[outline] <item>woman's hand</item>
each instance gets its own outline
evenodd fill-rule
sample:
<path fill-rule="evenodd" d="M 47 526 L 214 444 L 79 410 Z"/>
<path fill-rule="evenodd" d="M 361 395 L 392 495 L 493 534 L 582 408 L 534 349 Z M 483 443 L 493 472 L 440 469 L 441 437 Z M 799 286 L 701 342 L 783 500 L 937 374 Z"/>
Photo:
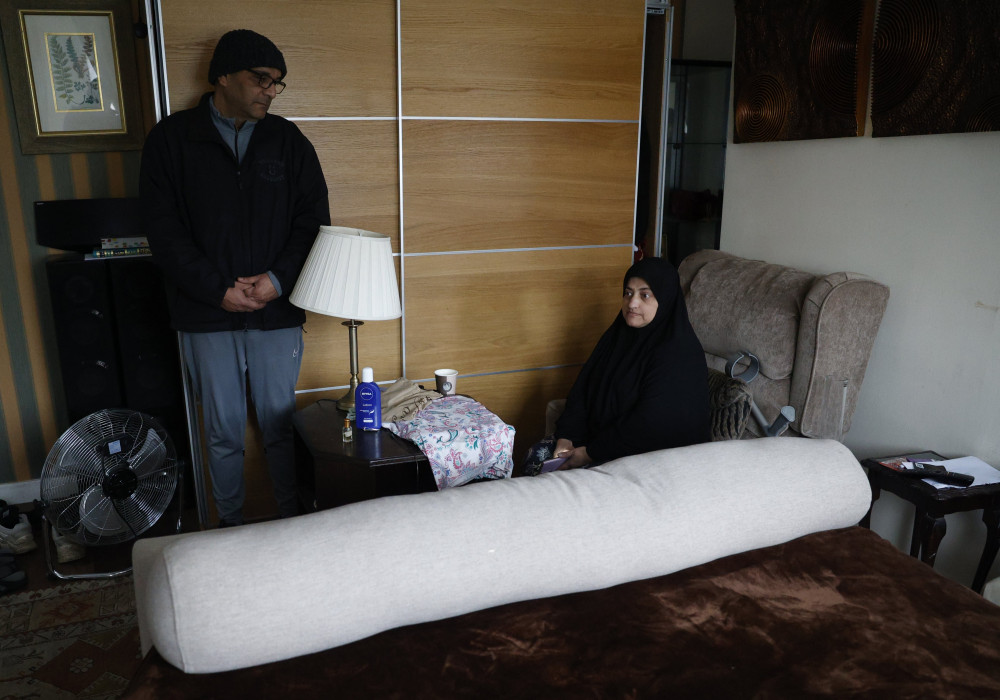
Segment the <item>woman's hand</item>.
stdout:
<path fill-rule="evenodd" d="M 589 466 L 592 462 L 585 446 L 581 446 L 573 449 L 572 454 L 561 467 L 564 469 L 570 469 Z"/>
<path fill-rule="evenodd" d="M 569 456 L 569 453 L 573 451 L 574 447 L 572 440 L 561 438 L 557 440 L 557 441 L 553 451 L 553 457 L 556 458 Z"/>
<path fill-rule="evenodd" d="M 561 438 L 557 440 L 553 453 L 553 457 L 557 458 L 562 457 L 567 457 L 566 461 L 557 469 L 564 470 L 577 468 L 589 465 L 591 462 L 585 446 L 578 447 L 574 447 L 573 442 L 565 438 Z"/>

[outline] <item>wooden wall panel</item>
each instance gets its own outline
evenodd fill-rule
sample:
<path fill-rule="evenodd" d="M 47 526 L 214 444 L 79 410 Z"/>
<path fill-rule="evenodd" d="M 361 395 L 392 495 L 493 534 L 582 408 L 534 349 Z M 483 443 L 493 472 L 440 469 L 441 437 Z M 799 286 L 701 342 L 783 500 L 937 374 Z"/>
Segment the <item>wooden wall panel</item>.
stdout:
<path fill-rule="evenodd" d="M 431 377 L 435 368 L 452 367 L 465 374 L 531 368 L 583 362 L 620 307 L 621 279 L 631 260 L 631 248 L 617 248 L 408 257 L 405 264 L 407 376 Z"/>
<path fill-rule="evenodd" d="M 637 120 L 638 116 L 645 0 L 495 0 L 421 0 L 416 2 L 404 1 L 401 6 L 402 103 L 404 116 L 456 116 L 608 119 Z"/>
<path fill-rule="evenodd" d="M 318 401 L 331 401 L 335 402 L 345 393 L 344 389 L 338 389 L 334 390 L 309 392 L 301 392 L 296 395 L 296 409 L 301 410 L 309 406 Z"/>
<path fill-rule="evenodd" d="M 573 245 L 631 244 L 633 238 L 634 194 L 638 129 L 635 123 L 432 121 L 405 121 L 403 127 L 403 152 L 406 252 L 465 250 Z"/>
<path fill-rule="evenodd" d="M 331 220 L 333 224 L 364 229 L 391 236 L 393 252 L 399 252 L 399 216 L 398 133 L 396 121 L 337 121 L 298 121 L 297 125 L 316 148 L 330 193 Z"/>
<path fill-rule="evenodd" d="M 550 0 L 403 0 L 400 7 L 403 116 L 435 118 L 403 120 L 403 199 L 399 196 L 395 0 L 224 0 L 210 4 L 188 0 L 162 0 L 170 103 L 173 111 L 192 105 L 208 88 L 206 70 L 217 38 L 227 30 L 246 26 L 273 39 L 289 63 L 288 88 L 273 104 L 273 113 L 293 118 L 317 148 L 329 188 L 333 223 L 387 233 L 404 255 L 405 340 L 402 321 L 368 322 L 359 329 L 360 364 L 374 367 L 377 381 L 389 382 L 401 375 L 427 379 L 438 366 L 455 366 L 461 374 L 460 390 L 476 397 L 518 430 L 514 457 L 518 468 L 527 446 L 542 436 L 546 402 L 565 395 L 597 339 L 619 310 L 621 277 L 630 262 L 645 2 L 641 0 Z M 338 399 L 348 380 L 347 332 L 340 319 L 309 314 L 297 399 L 300 409 L 319 399 Z M 250 423 L 247 447 L 247 518 L 266 517 L 274 511 L 256 424 Z M 575 249 L 437 255 L 442 252 L 549 246 L 595 246 Z M 399 238 L 401 205 L 405 238 Z"/>
<path fill-rule="evenodd" d="M 284 55 L 288 72 L 287 88 L 272 104 L 273 113 L 285 116 L 395 116 L 397 110 L 395 0 L 283 0 L 279 2 L 272 0 L 214 0 L 209 7 L 203 0 L 161 0 L 171 112 L 194 105 L 204 92 L 208 92 L 207 72 L 213 50 L 220 36 L 231 29 L 246 28 L 259 32 L 274 41 Z"/>
<path fill-rule="evenodd" d="M 305 343 L 303 358 L 297 389 L 301 391 L 334 386 L 346 386 L 350 380 L 349 340 L 348 329 L 342 325 L 343 319 L 307 312 Z M 366 322 L 358 328 L 358 347 L 359 367 L 372 366 L 376 381 L 396 380 L 402 373 L 401 348 L 401 320 L 395 320 Z M 337 396 L 344 394 L 342 389 Z"/>

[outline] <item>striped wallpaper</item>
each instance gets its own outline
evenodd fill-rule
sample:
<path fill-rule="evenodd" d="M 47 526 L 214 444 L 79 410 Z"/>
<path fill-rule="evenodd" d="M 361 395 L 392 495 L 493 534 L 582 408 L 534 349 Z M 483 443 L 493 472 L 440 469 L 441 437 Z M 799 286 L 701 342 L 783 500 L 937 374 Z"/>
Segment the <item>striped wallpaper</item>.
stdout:
<path fill-rule="evenodd" d="M 25 155 L 21 153 L 6 57 L 0 50 L 0 225 L 0 414 L 0 483 L 38 478 L 48 450 L 67 426 L 61 393 L 57 388 L 61 383 L 44 263 L 55 252 L 34 243 L 33 202 L 40 200 L 136 196 L 140 151 L 43 155 Z"/>

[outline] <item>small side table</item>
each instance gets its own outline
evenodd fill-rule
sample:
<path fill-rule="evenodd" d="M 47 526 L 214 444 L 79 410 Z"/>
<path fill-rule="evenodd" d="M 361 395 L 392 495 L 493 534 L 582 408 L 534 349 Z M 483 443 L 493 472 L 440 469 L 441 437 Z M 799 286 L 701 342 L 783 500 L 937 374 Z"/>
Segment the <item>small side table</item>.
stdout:
<path fill-rule="evenodd" d="M 872 491 L 872 504 L 860 524 L 869 529 L 872 507 L 883 489 L 913 504 L 916 509 L 911 539 L 910 555 L 916 557 L 933 567 L 938 548 L 946 532 L 945 515 L 982 509 L 982 517 L 987 529 L 987 540 L 972 583 L 973 591 L 981 593 L 987 576 L 1000 547 L 1000 483 L 938 489 L 920 479 L 904 476 L 878 462 L 889 458 L 864 459 L 861 464 L 866 468 Z M 933 452 L 920 452 L 905 456 L 915 459 L 945 459 Z"/>
<path fill-rule="evenodd" d="M 387 429 L 377 431 L 363 431 L 354 427 L 352 442 L 343 442 L 342 429 L 347 413 L 336 408 L 336 401 L 322 400 L 295 413 L 293 420 L 297 474 L 300 496 L 307 510 L 320 510 L 385 496 L 437 490 L 428 460 L 415 444 L 394 435 Z"/>

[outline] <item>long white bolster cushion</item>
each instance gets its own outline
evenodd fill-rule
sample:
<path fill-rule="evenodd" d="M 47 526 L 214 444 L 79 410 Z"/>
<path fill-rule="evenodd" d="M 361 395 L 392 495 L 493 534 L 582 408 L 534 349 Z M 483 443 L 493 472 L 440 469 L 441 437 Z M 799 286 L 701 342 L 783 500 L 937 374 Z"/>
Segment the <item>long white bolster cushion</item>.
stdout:
<path fill-rule="evenodd" d="M 133 550 L 135 592 L 144 655 L 154 645 L 166 660 L 186 672 L 205 673 L 242 668 L 320 651 L 400 626 L 440 619 L 511 602 L 602 588 L 666 574 L 733 554 L 780 543 L 814 532 L 856 524 L 866 512 L 872 496 L 864 472 L 852 454 L 838 442 L 790 437 L 709 443 L 624 458 L 596 468 L 476 484 L 441 492 L 383 498 L 294 518 L 234 528 L 139 540 Z"/>

